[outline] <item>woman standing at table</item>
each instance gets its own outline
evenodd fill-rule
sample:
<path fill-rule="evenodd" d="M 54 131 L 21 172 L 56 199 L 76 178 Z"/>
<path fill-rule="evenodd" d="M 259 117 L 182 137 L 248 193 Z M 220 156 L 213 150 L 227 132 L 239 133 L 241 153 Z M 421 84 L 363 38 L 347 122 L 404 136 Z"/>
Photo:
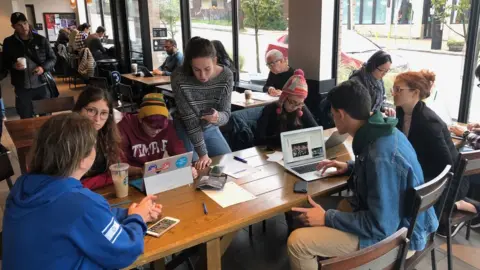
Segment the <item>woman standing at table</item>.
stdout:
<path fill-rule="evenodd" d="M 97 154 L 94 163 L 88 172 L 82 177 L 81 182 L 85 187 L 93 190 L 107 185 L 112 184 L 112 179 L 108 170 L 109 166 L 116 163 L 121 159 L 123 154 L 121 150 L 121 137 L 114 119 L 113 112 L 113 100 L 107 91 L 99 88 L 89 86 L 80 95 L 74 107 L 73 111 L 85 116 L 89 118 L 98 134 L 96 145 L 96 150 Z"/>
<path fill-rule="evenodd" d="M 29 167 L 30 173 L 22 176 L 16 181 L 7 199 L 3 225 L 3 250 L 2 269 L 120 269 L 130 266 L 144 250 L 144 238 L 147 228 L 146 223 L 156 220 L 161 213 L 162 206 L 154 204 L 155 196 L 148 196 L 138 203 L 132 204 L 128 209 L 112 208 L 102 196 L 82 187 L 79 180 L 90 168 L 95 160 L 97 133 L 90 119 L 75 113 L 52 116 L 40 129 L 33 146 L 32 159 Z"/>
<path fill-rule="evenodd" d="M 222 155 L 231 152 L 228 144 L 218 128 L 228 122 L 231 112 L 231 95 L 233 87 L 233 75 L 231 70 L 217 64 L 217 60 L 215 48 L 209 40 L 198 37 L 194 37 L 188 42 L 185 52 L 184 64 L 172 74 L 172 89 L 177 105 L 177 110 L 174 115 L 174 121 L 178 135 L 182 140 L 187 151 L 195 151 L 196 168 L 201 170 L 211 164 L 210 156 Z"/>

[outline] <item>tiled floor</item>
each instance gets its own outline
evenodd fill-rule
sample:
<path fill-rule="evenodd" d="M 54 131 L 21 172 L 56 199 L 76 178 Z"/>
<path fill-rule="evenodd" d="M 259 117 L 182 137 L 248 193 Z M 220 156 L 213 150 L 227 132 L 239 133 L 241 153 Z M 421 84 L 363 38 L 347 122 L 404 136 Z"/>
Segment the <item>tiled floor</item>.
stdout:
<path fill-rule="evenodd" d="M 287 227 L 284 219 L 284 215 L 280 215 L 267 221 L 267 228 L 266 233 L 263 233 L 261 224 L 255 224 L 253 227 L 253 238 L 249 238 L 248 228 L 240 230 L 222 258 L 222 268 L 230 270 L 286 270 L 290 269 L 288 262 L 286 247 L 287 233 Z M 480 232 L 472 231 L 470 241 L 465 240 L 465 229 L 462 229 L 460 233 L 455 237 L 453 242 L 454 262 L 454 270 L 480 270 Z M 13 179 L 18 178 L 19 172 L 18 159 L 10 138 L 4 127 L 4 134 L 1 141 L 3 145 L 12 150 L 11 160 L 16 174 Z M 8 194 L 8 188 L 4 180 L 0 185 L 0 231 L 1 228 L 6 197 Z M 446 248 L 443 246 L 436 251 L 437 268 L 441 270 L 447 268 Z M 62 96 L 78 96 L 81 88 L 73 91 L 68 88 L 68 85 L 59 80 L 58 84 L 59 90 Z M 418 270 L 431 269 L 431 264 L 429 256 L 417 267 Z M 187 270 L 186 265 L 181 265 L 178 270 Z M 18 118 L 9 114 L 9 119 L 12 120 Z M 9 110 L 10 113 L 15 110 Z"/>

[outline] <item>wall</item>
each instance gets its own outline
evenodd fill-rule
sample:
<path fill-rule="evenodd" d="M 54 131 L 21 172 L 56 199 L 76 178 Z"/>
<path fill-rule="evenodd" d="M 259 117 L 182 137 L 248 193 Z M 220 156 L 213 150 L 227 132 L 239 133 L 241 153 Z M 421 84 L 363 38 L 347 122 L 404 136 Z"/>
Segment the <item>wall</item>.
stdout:
<path fill-rule="evenodd" d="M 34 5 L 36 21 L 42 24 L 44 30 L 39 30 L 38 33 L 43 36 L 46 36 L 45 30 L 46 28 L 43 13 L 51 13 L 55 12 L 64 13 L 77 13 L 76 9 L 71 9 L 69 0 L 23 0 L 24 4 L 32 4 Z M 77 20 L 78 24 L 78 14 L 76 14 Z"/>

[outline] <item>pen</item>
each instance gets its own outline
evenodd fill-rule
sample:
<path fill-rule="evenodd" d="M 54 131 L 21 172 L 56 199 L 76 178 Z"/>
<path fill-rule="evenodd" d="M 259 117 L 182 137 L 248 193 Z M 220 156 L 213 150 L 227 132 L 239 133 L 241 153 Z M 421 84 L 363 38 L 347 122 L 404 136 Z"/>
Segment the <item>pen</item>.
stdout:
<path fill-rule="evenodd" d="M 239 157 L 235 156 L 233 157 L 235 161 L 236 160 L 246 164 L 247 162 L 247 161 Z"/>
<path fill-rule="evenodd" d="M 131 200 L 127 200 L 119 203 L 113 204 L 112 203 L 111 207 L 117 207 L 122 205 L 131 203 Z"/>
<path fill-rule="evenodd" d="M 203 201 L 202 205 L 203 203 L 203 208 L 205 216 L 206 215 L 208 215 L 208 211 L 205 203 Z"/>

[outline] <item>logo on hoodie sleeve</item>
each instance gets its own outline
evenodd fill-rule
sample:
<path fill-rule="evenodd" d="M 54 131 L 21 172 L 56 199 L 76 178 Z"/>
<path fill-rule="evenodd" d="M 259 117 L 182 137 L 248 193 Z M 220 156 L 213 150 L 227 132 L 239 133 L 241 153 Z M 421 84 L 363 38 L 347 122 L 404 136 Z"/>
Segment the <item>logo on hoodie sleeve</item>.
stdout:
<path fill-rule="evenodd" d="M 113 244 L 114 244 L 119 235 L 121 234 L 123 229 L 122 228 L 118 222 L 116 221 L 114 217 L 113 216 L 111 220 L 107 225 L 102 231 L 102 233 L 107 240 Z"/>

